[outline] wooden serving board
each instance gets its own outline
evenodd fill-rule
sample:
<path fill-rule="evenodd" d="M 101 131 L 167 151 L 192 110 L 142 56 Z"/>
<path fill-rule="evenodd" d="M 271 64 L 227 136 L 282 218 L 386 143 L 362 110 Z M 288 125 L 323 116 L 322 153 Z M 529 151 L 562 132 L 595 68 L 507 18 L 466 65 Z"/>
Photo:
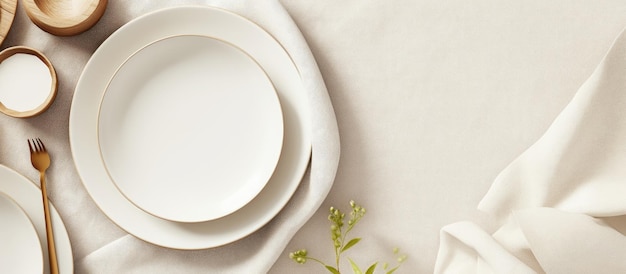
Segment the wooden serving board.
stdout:
<path fill-rule="evenodd" d="M 13 22 L 14 17 L 16 12 L 17 2 L 19 0 L 0 0 L 0 45 L 1 45 L 8 33 Z"/>

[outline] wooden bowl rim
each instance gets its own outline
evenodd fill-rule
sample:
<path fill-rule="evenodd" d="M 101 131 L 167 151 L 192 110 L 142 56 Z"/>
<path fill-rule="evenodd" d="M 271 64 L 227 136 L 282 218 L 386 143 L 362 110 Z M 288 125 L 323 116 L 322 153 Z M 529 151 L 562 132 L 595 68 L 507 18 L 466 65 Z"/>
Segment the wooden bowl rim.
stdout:
<path fill-rule="evenodd" d="M 39 27 L 45 31 L 55 35 L 66 36 L 75 35 L 85 31 L 90 28 L 101 18 L 105 11 L 108 0 L 89 0 L 98 3 L 94 5 L 92 4 L 86 5 L 87 9 L 72 16 L 62 17 L 54 16 L 42 10 L 35 0 L 22 0 L 24 8 L 29 18 Z M 70 1 L 68 0 L 43 0 L 46 1 Z"/>
<path fill-rule="evenodd" d="M 1 45 L 10 30 L 14 20 L 17 7 L 18 0 L 0 0 L 0 43 Z"/>

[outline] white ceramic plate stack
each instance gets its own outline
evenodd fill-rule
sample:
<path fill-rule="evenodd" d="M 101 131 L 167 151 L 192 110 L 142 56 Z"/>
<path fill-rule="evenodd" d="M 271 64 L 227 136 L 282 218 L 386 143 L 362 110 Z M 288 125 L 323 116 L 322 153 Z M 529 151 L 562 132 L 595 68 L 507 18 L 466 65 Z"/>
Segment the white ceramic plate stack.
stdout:
<path fill-rule="evenodd" d="M 46 232 L 43 209 L 41 201 L 41 190 L 30 180 L 10 168 L 0 165 L 0 219 L 2 223 L 0 230 L 0 265 L 0 273 L 43 273 L 49 273 L 49 269 Z M 63 222 L 53 205 L 51 203 L 50 210 L 56 246 L 57 257 L 60 273 L 73 273 L 73 257 L 69 237 Z"/>
<path fill-rule="evenodd" d="M 120 227 L 135 236 L 153 244 L 176 249 L 199 249 L 220 246 L 243 238 L 266 224 L 283 208 L 298 186 L 310 159 L 309 110 L 298 71 L 283 47 L 258 25 L 239 15 L 220 9 L 208 7 L 177 7 L 154 12 L 133 20 L 111 35 L 92 56 L 81 76 L 74 95 L 70 117 L 70 142 L 77 169 L 88 192 L 103 212 Z"/>

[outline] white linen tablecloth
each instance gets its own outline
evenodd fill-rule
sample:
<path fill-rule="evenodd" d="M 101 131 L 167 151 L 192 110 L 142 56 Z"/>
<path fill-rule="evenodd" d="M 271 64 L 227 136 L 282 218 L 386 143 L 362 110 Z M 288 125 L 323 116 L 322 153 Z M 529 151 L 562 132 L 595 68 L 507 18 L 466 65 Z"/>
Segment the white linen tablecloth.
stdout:
<path fill-rule="evenodd" d="M 60 94 L 52 107 L 40 116 L 29 119 L 14 119 L 0 115 L 0 162 L 34 179 L 37 175 L 30 165 L 24 139 L 41 136 L 54 154 L 54 165 L 49 172 L 51 198 L 65 220 L 72 241 L 77 273 L 111 273 L 107 265 L 126 266 L 125 272 L 140 271 L 136 266 L 150 267 L 152 254 L 168 253 L 168 267 L 177 267 L 177 273 L 235 271 L 237 262 L 261 260 L 263 264 L 254 273 L 325 273 L 324 269 L 313 263 L 298 266 L 287 257 L 289 251 L 307 247 L 309 254 L 325 261 L 333 260 L 327 217 L 328 207 L 347 208 L 351 198 L 367 208 L 367 214 L 352 234 L 364 239 L 345 254 L 361 265 L 395 260 L 390 251 L 396 246 L 410 256 L 397 273 L 434 273 L 441 242 L 464 240 L 497 243 L 504 252 L 490 253 L 506 265 L 518 261 L 526 265 L 519 270 L 537 269 L 536 261 L 520 237 L 502 237 L 521 233 L 518 225 L 500 220 L 476 208 L 501 172 L 544 134 L 592 74 L 616 38 L 626 26 L 626 3 L 618 0 L 587 1 L 571 0 L 542 1 L 488 0 L 469 1 L 403 0 L 388 1 L 372 0 L 279 0 L 308 43 L 323 77 L 335 111 L 341 140 L 341 159 L 332 189 L 320 208 L 289 242 L 287 235 L 275 248 L 287 243 L 285 251 L 268 252 L 267 259 L 251 255 L 257 252 L 239 250 L 255 246 L 270 235 L 295 232 L 279 230 L 277 223 L 293 220 L 284 216 L 242 242 L 216 251 L 182 252 L 156 249 L 129 236 L 110 222 L 97 208 L 86 193 L 74 169 L 70 154 L 67 127 L 71 99 L 76 80 L 89 56 L 106 37 L 121 25 L 146 12 L 167 6 L 212 3 L 217 1 L 131 1 L 111 0 L 102 21 L 86 33 L 73 37 L 55 37 L 40 30 L 30 22 L 20 7 L 12 30 L 2 46 L 27 45 L 41 50 L 52 60 L 60 75 Z M 557 217 L 580 226 L 579 234 L 605 223 L 613 229 L 622 221 L 617 217 L 594 218 L 560 209 L 542 207 L 516 213 L 517 219 L 528 223 Z M 282 12 L 276 19 L 279 25 L 273 25 L 266 8 L 277 2 L 251 1 L 244 6 L 240 1 L 218 1 L 256 20 L 286 44 L 293 40 L 279 35 L 293 28 Z M 532 234 L 540 237 L 564 229 L 558 223 L 546 222 L 545 226 L 526 227 L 527 231 L 546 230 L 546 234 Z M 209 252 L 227 260 L 202 266 Z M 312 204 L 313 198 L 306 189 L 300 197 Z M 298 216 L 294 221 L 294 230 L 307 216 Z M 601 230 L 604 236 L 615 235 L 608 230 Z M 350 272 L 350 265 L 344 264 L 341 269 Z M 573 250 L 554 249 L 556 253 Z"/>

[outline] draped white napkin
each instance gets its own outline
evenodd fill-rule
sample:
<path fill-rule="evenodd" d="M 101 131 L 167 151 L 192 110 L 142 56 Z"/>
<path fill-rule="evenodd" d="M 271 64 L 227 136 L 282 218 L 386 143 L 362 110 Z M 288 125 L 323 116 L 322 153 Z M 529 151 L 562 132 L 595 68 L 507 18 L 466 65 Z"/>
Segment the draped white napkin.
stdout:
<path fill-rule="evenodd" d="M 435 269 L 435 273 L 626 273 L 626 31 L 623 31 L 599 65 L 542 137 L 501 172 L 479 205 L 479 209 L 490 214 L 503 225 L 493 235 L 468 221 L 448 225 L 441 230 L 440 248 Z"/>

